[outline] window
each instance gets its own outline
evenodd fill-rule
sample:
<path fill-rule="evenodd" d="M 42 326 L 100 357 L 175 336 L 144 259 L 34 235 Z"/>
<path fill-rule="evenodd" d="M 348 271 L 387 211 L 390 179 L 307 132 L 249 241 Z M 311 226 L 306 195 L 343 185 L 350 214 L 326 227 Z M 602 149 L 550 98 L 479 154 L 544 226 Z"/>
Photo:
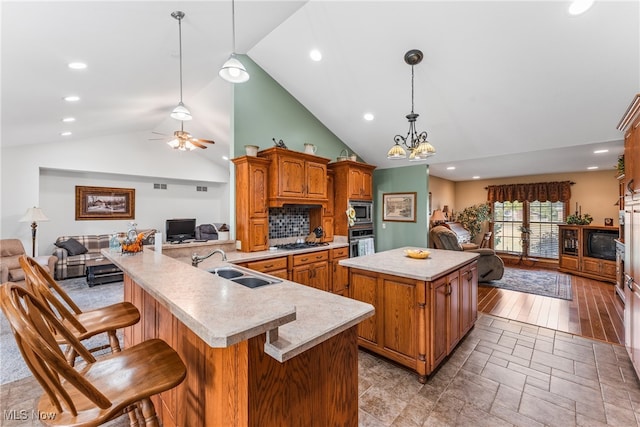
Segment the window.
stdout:
<path fill-rule="evenodd" d="M 494 234 L 494 246 L 496 251 L 521 254 L 527 256 L 558 259 L 558 225 L 564 222 L 566 207 L 565 202 L 515 202 L 494 202 L 493 206 Z M 529 230 L 529 241 L 523 240 L 523 229 Z"/>

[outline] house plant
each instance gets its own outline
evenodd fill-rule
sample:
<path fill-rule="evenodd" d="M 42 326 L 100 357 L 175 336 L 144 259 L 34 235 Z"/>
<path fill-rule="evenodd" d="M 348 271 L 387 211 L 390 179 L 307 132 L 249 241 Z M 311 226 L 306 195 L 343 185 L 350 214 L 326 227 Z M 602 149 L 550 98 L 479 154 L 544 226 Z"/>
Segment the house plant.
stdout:
<path fill-rule="evenodd" d="M 465 208 L 457 214 L 457 221 L 461 223 L 463 227 L 469 231 L 471 240 L 473 241 L 477 235 L 481 233 L 483 223 L 491 219 L 490 212 L 490 205 L 486 203 L 482 204 L 478 204 Z"/>

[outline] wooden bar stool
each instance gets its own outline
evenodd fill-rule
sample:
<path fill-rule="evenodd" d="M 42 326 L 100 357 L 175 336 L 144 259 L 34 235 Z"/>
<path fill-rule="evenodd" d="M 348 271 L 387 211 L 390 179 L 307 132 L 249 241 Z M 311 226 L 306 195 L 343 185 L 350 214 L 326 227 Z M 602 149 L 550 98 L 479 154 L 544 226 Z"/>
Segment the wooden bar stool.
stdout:
<path fill-rule="evenodd" d="M 77 339 L 81 341 L 102 333 L 106 333 L 109 341 L 109 346 L 114 353 L 122 350 L 116 332 L 119 329 L 136 324 L 140 319 L 140 313 L 134 305 L 128 302 L 121 302 L 100 308 L 84 311 L 80 308 L 46 270 L 36 262 L 33 258 L 22 256 L 19 260 L 21 266 L 24 271 L 27 287 L 58 319 L 64 325 L 73 332 Z M 76 354 L 73 347 L 68 346 L 67 351 L 67 361 L 73 365 Z M 52 332 L 57 340 L 62 340 L 55 328 Z M 107 345 L 91 349 L 92 352 L 104 349 Z"/>
<path fill-rule="evenodd" d="M 46 416 L 40 418 L 42 424 L 50 426 L 97 426 L 126 413 L 130 415 L 130 426 L 159 427 L 157 415 L 150 397 L 179 385 L 186 377 L 186 368 L 179 356 L 167 343 L 159 339 L 151 339 L 116 353 L 112 353 L 97 360 L 81 343 L 74 333 L 65 327 L 39 298 L 23 287 L 9 282 L 0 287 L 0 307 L 9 321 L 15 339 L 28 367 L 45 392 L 38 401 L 35 409 Z M 78 369 L 68 364 L 59 345 L 60 338 L 85 361 Z M 51 332 L 50 325 L 59 333 L 58 339 Z"/>

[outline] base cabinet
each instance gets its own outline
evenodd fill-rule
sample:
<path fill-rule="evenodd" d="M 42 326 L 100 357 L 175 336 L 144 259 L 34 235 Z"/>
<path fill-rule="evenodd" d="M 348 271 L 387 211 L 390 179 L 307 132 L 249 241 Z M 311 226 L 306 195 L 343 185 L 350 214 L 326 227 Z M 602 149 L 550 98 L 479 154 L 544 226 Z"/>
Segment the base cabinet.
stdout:
<path fill-rule="evenodd" d="M 137 325 L 124 329 L 124 340 L 127 346 L 156 337 L 164 340 L 176 350 L 187 367 L 187 375 L 183 383 L 173 389 L 151 397 L 162 426 L 169 427 L 177 426 L 200 427 L 216 426 L 253 427 L 345 426 L 358 427 L 358 355 L 356 325 L 283 363 L 279 362 L 264 353 L 265 335 L 260 335 L 226 348 L 211 348 L 188 327 L 173 316 L 167 308 L 145 291 L 125 274 L 125 300 L 132 302 L 141 311 L 141 320 Z"/>
<path fill-rule="evenodd" d="M 428 375 L 433 372 L 473 326 L 477 318 L 477 262 L 473 261 L 446 275 L 431 281 L 424 281 L 353 268 L 349 268 L 349 297 L 372 304 L 375 308 L 375 315 L 358 324 L 359 345 L 414 370 L 419 374 L 419 380 L 424 383 Z"/>
<path fill-rule="evenodd" d="M 293 264 L 291 280 L 300 284 L 310 286 L 325 291 L 330 291 L 329 274 L 329 255 L 327 250 L 302 254 L 293 256 Z"/>

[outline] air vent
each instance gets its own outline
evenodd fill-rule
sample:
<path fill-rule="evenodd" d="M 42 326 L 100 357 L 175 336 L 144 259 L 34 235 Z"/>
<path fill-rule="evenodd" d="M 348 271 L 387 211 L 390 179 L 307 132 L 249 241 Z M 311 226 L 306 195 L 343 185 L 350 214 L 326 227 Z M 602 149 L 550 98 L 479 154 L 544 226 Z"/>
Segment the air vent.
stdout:
<path fill-rule="evenodd" d="M 167 188 L 167 184 L 162 184 L 154 183 L 153 186 L 154 189 L 161 189 L 166 190 Z"/>
<path fill-rule="evenodd" d="M 197 186 L 196 189 L 198 192 L 207 192 L 208 188 L 209 187 L 203 186 Z"/>

